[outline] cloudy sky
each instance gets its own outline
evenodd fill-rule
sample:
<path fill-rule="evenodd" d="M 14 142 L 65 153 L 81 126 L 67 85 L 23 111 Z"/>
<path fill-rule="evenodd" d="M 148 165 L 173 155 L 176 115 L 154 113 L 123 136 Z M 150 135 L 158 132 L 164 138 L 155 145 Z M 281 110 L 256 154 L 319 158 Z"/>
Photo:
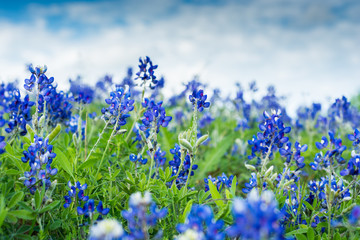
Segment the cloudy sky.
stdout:
<path fill-rule="evenodd" d="M 29 76 L 24 65 L 30 63 L 48 66 L 48 76 L 54 76 L 60 86 L 67 87 L 68 79 L 81 75 L 85 82 L 93 83 L 105 74 L 112 74 L 115 81 L 121 79 L 129 66 L 136 67 L 139 56 L 150 56 L 155 64 L 159 65 L 158 74 L 163 75 L 167 81 L 168 92 L 176 91 L 182 82 L 191 80 L 194 75 L 199 75 L 201 80 L 211 87 L 220 87 L 224 93 L 231 92 L 236 81 L 246 85 L 252 80 L 257 80 L 260 89 L 265 89 L 267 85 L 274 84 L 281 95 L 287 96 L 290 108 L 302 103 L 308 104 L 313 101 L 325 101 L 328 97 L 335 98 L 343 95 L 352 96 L 360 91 L 360 2 L 339 0 L 275 0 L 246 0 L 192 1 L 188 0 L 116 1 L 56 1 L 52 0 L 22 1 L 4 1 L 0 0 L 0 81 L 21 80 Z"/>

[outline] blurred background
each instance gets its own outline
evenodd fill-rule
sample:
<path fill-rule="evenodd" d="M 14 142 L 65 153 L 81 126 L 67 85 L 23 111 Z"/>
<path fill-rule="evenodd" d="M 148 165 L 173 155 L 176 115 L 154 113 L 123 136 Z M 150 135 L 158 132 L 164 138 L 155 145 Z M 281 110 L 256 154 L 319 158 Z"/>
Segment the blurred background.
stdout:
<path fill-rule="evenodd" d="M 61 89 L 67 89 L 69 85 L 69 78 L 75 79 L 79 74 L 84 82 L 93 84 L 106 74 L 112 75 L 115 82 L 120 81 L 126 74 L 128 67 L 137 67 L 139 57 L 150 56 L 154 64 L 159 64 L 157 74 L 165 76 L 165 87 L 169 95 L 177 91 L 183 82 L 188 82 L 196 76 L 211 88 L 220 88 L 223 95 L 236 94 L 233 90 L 236 82 L 240 82 L 243 86 L 256 79 L 261 95 L 271 83 L 275 86 L 278 94 L 287 97 L 287 107 L 293 116 L 297 106 L 301 104 L 309 104 L 314 101 L 324 103 L 344 95 L 348 97 L 356 95 L 360 89 L 360 1 L 329 0 L 325 1 L 313 0 L 294 1 L 290 0 L 275 0 L 238 1 L 224 0 L 215 1 L 165 0 L 139 1 L 61 1 L 49 0 L 25 1 L 6 1 L 0 0 L 0 82 L 8 82 L 18 78 L 20 85 L 30 75 L 26 68 L 27 64 L 41 65 L 46 64 L 48 68 L 48 77 L 53 76 Z"/>

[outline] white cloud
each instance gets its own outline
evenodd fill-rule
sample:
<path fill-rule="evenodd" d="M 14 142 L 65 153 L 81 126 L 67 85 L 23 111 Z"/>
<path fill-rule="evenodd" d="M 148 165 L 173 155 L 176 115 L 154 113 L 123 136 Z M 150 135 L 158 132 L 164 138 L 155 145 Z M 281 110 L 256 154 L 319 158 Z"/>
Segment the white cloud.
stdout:
<path fill-rule="evenodd" d="M 123 4 L 109 3 L 70 3 L 62 5 L 53 5 L 48 8 L 33 4 L 28 8 L 29 13 L 38 12 L 29 22 L 15 23 L 5 20 L 0 20 L 0 81 L 16 78 L 22 80 L 28 76 L 24 63 L 48 64 L 48 72 L 61 84 L 67 84 L 67 78 L 81 74 L 86 82 L 94 83 L 99 78 L 107 73 L 113 74 L 118 81 L 123 77 L 129 65 L 136 67 L 138 57 L 148 55 L 159 65 L 158 73 L 164 75 L 168 82 L 168 89 L 176 90 L 182 82 L 190 80 L 196 74 L 200 74 L 200 79 L 208 83 L 213 87 L 220 87 L 225 92 L 232 91 L 234 82 L 239 81 L 245 83 L 256 79 L 263 90 L 270 83 L 275 84 L 279 93 L 289 97 L 289 107 L 294 107 L 303 101 L 309 104 L 312 100 L 324 102 L 327 96 L 339 97 L 343 94 L 350 95 L 356 94 L 359 89 L 360 65 L 360 47 L 357 42 L 360 37 L 360 31 L 357 21 L 338 20 L 331 10 L 331 6 L 337 6 L 340 2 L 331 0 L 330 8 L 319 4 L 309 5 L 286 1 L 285 8 L 281 7 L 285 3 L 281 1 L 271 5 L 266 1 L 258 1 L 248 4 L 239 4 L 235 2 L 219 5 L 197 6 L 169 1 L 141 2 Z M 52 17 L 60 18 L 61 25 L 55 28 L 47 21 Z M 281 19 L 289 19 L 290 26 L 286 27 L 281 24 Z M 332 22 L 330 27 L 326 22 Z"/>

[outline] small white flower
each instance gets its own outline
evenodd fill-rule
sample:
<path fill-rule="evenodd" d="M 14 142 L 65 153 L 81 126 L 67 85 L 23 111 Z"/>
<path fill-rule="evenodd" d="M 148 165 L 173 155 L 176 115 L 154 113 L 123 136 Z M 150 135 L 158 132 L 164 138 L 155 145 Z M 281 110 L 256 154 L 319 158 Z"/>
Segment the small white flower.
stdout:
<path fill-rule="evenodd" d="M 233 206 L 234 212 L 239 213 L 244 212 L 246 207 L 245 206 L 244 200 L 243 199 L 235 198 L 233 202 Z"/>
<path fill-rule="evenodd" d="M 189 229 L 185 231 L 186 232 L 182 234 L 177 237 L 176 240 L 201 240 L 205 239 L 204 234 L 202 232 L 198 232 L 192 229 Z"/>
<path fill-rule="evenodd" d="M 130 205 L 134 206 L 145 205 L 150 205 L 150 204 L 152 200 L 150 192 L 146 191 L 144 194 L 144 196 L 142 196 L 141 192 L 137 192 L 131 195 L 129 201 Z"/>
<path fill-rule="evenodd" d="M 107 219 L 100 221 L 97 225 L 93 225 L 90 230 L 90 239 L 113 239 L 121 237 L 124 233 L 123 227 L 122 226 L 117 220 L 111 219 Z"/>

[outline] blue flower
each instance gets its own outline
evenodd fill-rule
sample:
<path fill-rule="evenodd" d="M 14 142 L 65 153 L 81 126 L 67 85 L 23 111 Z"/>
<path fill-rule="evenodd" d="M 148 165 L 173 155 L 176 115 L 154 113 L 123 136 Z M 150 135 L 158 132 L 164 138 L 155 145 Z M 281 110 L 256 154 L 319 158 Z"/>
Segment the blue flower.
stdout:
<path fill-rule="evenodd" d="M 189 99 L 191 103 L 195 106 L 196 104 L 196 107 L 197 111 L 202 112 L 204 108 L 209 108 L 210 106 L 210 102 L 206 102 L 207 96 L 206 94 L 205 96 L 203 90 L 199 89 L 201 90 L 194 90 L 192 94 L 193 95 L 189 95 Z"/>
<path fill-rule="evenodd" d="M 109 120 L 111 125 L 113 125 L 117 124 L 115 129 L 119 130 L 121 126 L 123 126 L 127 123 L 126 119 L 131 115 L 128 113 L 134 110 L 134 100 L 130 98 L 130 92 L 125 93 L 125 90 L 121 87 L 117 86 L 115 91 L 114 91 L 110 93 L 110 98 L 105 100 L 106 103 L 109 104 L 109 107 L 101 109 L 104 119 L 108 121 Z"/>
<path fill-rule="evenodd" d="M 349 161 L 346 169 L 343 169 L 340 173 L 341 176 L 352 175 L 352 176 L 356 176 L 360 174 L 360 155 L 357 154 L 356 155 L 354 151 L 352 153 L 352 157 Z"/>
<path fill-rule="evenodd" d="M 147 158 L 142 159 L 144 158 L 140 155 L 138 156 L 134 154 L 130 154 L 129 157 L 129 159 L 130 161 L 135 163 L 138 162 L 143 165 L 147 163 Z"/>
<path fill-rule="evenodd" d="M 53 146 L 48 144 L 48 137 L 44 140 L 36 135 L 34 137 L 34 142 L 28 148 L 28 150 L 23 152 L 24 156 L 20 159 L 25 163 L 29 162 L 30 167 L 30 171 L 24 172 L 25 179 L 24 184 L 27 188 L 28 187 L 31 194 L 34 194 L 37 188 L 41 188 L 45 184 L 47 190 L 51 184 L 50 177 L 57 174 L 58 170 L 56 168 L 52 169 L 51 164 L 53 160 L 56 156 L 56 154 L 52 152 Z M 35 185 L 39 179 L 38 187 Z"/>
<path fill-rule="evenodd" d="M 152 89 L 154 89 L 158 83 L 158 81 L 156 78 L 154 70 L 157 69 L 158 66 L 153 64 L 151 60 L 147 55 L 145 59 L 139 58 L 139 72 L 136 73 L 137 77 L 136 76 L 135 80 L 138 79 L 142 80 L 142 81 L 141 85 L 145 85 L 148 80 L 150 82 L 149 87 Z"/>
<path fill-rule="evenodd" d="M 179 233 L 184 233 L 190 229 L 203 234 L 200 234 L 204 236 L 204 239 L 213 240 L 218 240 L 225 239 L 225 233 L 223 232 L 224 224 L 223 220 L 215 220 L 212 210 L 209 206 L 203 205 L 193 205 L 190 212 L 187 217 L 184 224 L 179 224 L 175 227 Z"/>
<path fill-rule="evenodd" d="M 167 127 L 172 118 L 171 116 L 166 116 L 166 112 L 164 107 L 162 107 L 162 101 L 161 101 L 157 103 L 154 102 L 156 101 L 145 98 L 143 104 L 142 102 L 142 106 L 147 109 L 146 110 L 143 115 L 143 118 L 141 119 L 142 123 L 139 127 L 141 131 L 146 131 L 150 129 L 154 128 L 155 132 L 158 133 L 160 129 L 160 126 L 165 127 Z"/>
<path fill-rule="evenodd" d="M 357 129 L 355 129 L 353 134 L 349 134 L 348 137 L 349 140 L 352 141 L 353 141 L 353 146 L 355 146 L 359 144 L 360 144 L 360 131 Z"/>
<path fill-rule="evenodd" d="M 136 192 L 130 196 L 129 205 L 129 210 L 122 211 L 122 216 L 126 219 L 128 224 L 129 234 L 130 239 L 144 239 L 149 237 L 147 230 L 149 227 L 153 227 L 157 225 L 158 220 L 164 218 L 167 214 L 167 208 L 158 209 L 156 205 L 152 200 L 150 192 L 145 192 L 143 196 L 140 192 Z"/>
<path fill-rule="evenodd" d="M 272 192 L 268 191 L 264 191 L 260 197 L 256 189 L 253 189 L 246 199 L 235 198 L 233 202 L 233 206 L 232 210 L 234 222 L 226 231 L 227 235 L 232 238 L 239 237 L 242 239 L 282 239 L 285 232 L 283 228 L 280 224 L 280 222 L 282 215 L 277 208 L 277 203 Z"/>

